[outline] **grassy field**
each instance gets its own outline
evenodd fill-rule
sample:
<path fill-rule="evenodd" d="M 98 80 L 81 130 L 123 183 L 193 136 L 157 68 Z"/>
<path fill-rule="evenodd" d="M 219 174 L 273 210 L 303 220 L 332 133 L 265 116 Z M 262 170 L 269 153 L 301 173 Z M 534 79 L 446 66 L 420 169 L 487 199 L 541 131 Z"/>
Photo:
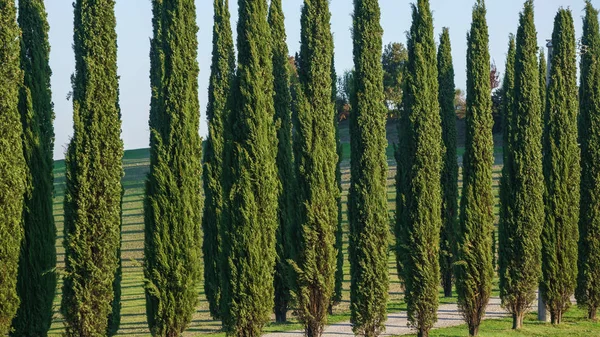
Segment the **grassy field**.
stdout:
<path fill-rule="evenodd" d="M 123 202 L 122 258 L 123 262 L 122 297 L 122 318 L 119 336 L 148 336 L 149 332 L 146 321 L 142 263 L 143 259 L 143 207 L 144 183 L 149 164 L 149 149 L 127 150 L 123 161 L 125 173 L 123 180 L 125 191 Z M 63 234 L 63 205 L 65 174 L 64 161 L 57 161 L 55 165 L 55 187 L 54 210 L 58 231 L 57 246 L 59 271 L 64 268 L 64 250 L 62 246 Z M 200 304 L 193 318 L 193 323 L 183 336 L 224 336 L 220 331 L 220 322 L 212 320 L 208 313 L 208 306 L 202 288 L 198 288 Z M 397 277 L 393 252 L 391 249 L 389 257 L 390 282 L 388 312 L 397 312 L 405 309 L 401 285 Z M 343 174 L 343 224 L 347 233 L 346 203 L 349 186 L 349 137 L 347 123 L 343 123 L 340 134 L 344 150 L 342 170 Z M 346 259 L 344 266 L 344 298 L 342 303 L 334 309 L 334 315 L 329 318 L 330 323 L 340 322 L 349 320 L 349 264 Z M 392 233 L 395 202 L 394 178 L 396 169 L 393 157 L 393 146 L 387 148 L 389 168 L 388 179 L 388 206 L 390 218 L 390 242 L 393 241 Z M 50 336 L 60 336 L 63 326 L 59 312 L 60 300 L 60 283 L 55 303 L 55 319 L 50 332 Z M 302 328 L 292 316 L 289 324 L 269 324 L 265 331 L 288 331 Z M 494 167 L 494 193 L 497 198 L 498 183 L 501 167 L 501 147 L 496 147 L 496 163 Z M 492 331 L 510 326 L 510 322 L 487 322 L 484 329 Z M 396 126 L 391 124 L 388 128 L 388 139 L 393 143 L 397 139 Z M 466 329 L 460 328 L 455 330 L 447 330 L 448 336 L 463 336 Z M 456 302 L 454 298 L 447 299 L 441 298 L 442 303 Z M 504 336 L 503 331 L 499 334 L 483 335 L 485 336 Z M 574 311 L 572 315 L 583 317 L 583 313 L 578 313 Z M 464 148 L 459 147 L 459 156 L 464 152 Z M 345 245 L 347 247 L 347 235 L 344 235 Z M 495 206 L 496 218 L 499 208 Z M 590 325 L 581 324 L 581 329 Z M 530 329 L 530 324 L 526 324 L 526 329 Z M 532 334 L 522 336 L 539 336 Z M 440 290 L 440 298 L 444 294 Z M 542 334 L 540 336 L 556 336 Z M 499 291 L 495 285 L 495 292 Z M 433 336 L 447 336 L 443 334 Z"/>

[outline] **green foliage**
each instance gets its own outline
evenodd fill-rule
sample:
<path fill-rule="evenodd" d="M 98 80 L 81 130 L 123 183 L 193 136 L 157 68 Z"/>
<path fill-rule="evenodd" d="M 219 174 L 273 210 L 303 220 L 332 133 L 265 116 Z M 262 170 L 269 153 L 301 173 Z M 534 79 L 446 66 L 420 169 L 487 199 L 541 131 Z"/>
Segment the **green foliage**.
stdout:
<path fill-rule="evenodd" d="M 50 79 L 48 29 L 47 17 L 43 0 L 19 0 L 18 23 L 22 27 L 21 50 L 21 67 L 24 72 L 24 85 L 20 91 L 20 111 L 23 128 L 23 150 L 28 169 L 27 181 L 29 186 L 25 196 L 25 205 L 23 213 L 24 229 L 24 236 L 19 263 L 19 277 L 17 287 L 21 303 L 13 324 L 13 336 L 46 336 L 52 322 L 54 297 L 56 292 L 57 276 L 54 270 L 56 263 L 56 228 L 53 215 L 53 164 L 54 132 L 52 124 L 54 116 L 50 85 Z"/>
<path fill-rule="evenodd" d="M 295 255 L 295 243 L 293 233 L 297 232 L 296 223 L 296 184 L 292 142 L 292 122 L 290 85 L 288 67 L 288 52 L 282 6 L 281 0 L 272 0 L 270 5 L 268 21 L 271 28 L 273 60 L 275 121 L 277 128 L 278 147 L 277 160 L 278 177 L 282 188 L 279 198 L 278 216 L 279 226 L 277 232 L 277 259 L 275 277 L 275 313 L 277 322 L 285 322 L 290 300 L 290 284 L 289 277 L 292 273 L 287 259 L 293 259 Z"/>
<path fill-rule="evenodd" d="M 0 107 L 0 165 L 3 169 L 0 178 L 0 206 L 2 210 L 0 214 L 0 268 L 2 272 L 0 280 L 0 335 L 7 336 L 11 327 L 11 322 L 16 313 L 20 303 L 17 291 L 17 279 L 20 247 L 23 236 L 22 217 L 27 180 L 25 180 L 26 168 L 23 156 L 22 137 L 23 131 L 18 107 L 24 102 L 19 102 L 19 94 L 23 81 L 23 74 L 20 68 L 19 55 L 20 45 L 20 32 L 16 19 L 15 1 L 9 0 L 0 0 L 0 57 Z"/>
<path fill-rule="evenodd" d="M 387 146 L 386 131 L 386 109 L 384 105 L 383 72 L 381 63 L 382 37 L 383 31 L 380 25 L 380 8 L 377 0 L 355 0 L 353 22 L 354 88 L 351 100 L 353 109 L 350 118 L 351 154 L 351 184 L 349 194 L 348 214 L 350 227 L 349 242 L 349 251 L 351 271 L 351 320 L 355 334 L 371 337 L 379 335 L 385 327 L 389 280 L 387 263 L 389 238 L 389 218 L 387 212 L 387 195 L 386 191 L 387 171 L 387 159 L 385 150 Z"/>
<path fill-rule="evenodd" d="M 199 300 L 197 290 L 202 275 L 201 260 L 201 219 L 202 199 L 200 191 L 202 185 L 201 142 L 198 132 L 200 118 L 198 97 L 197 32 L 194 0 L 153 0 L 153 37 L 151 41 L 151 82 L 152 92 L 150 116 L 150 171 L 146 183 L 146 197 L 144 201 L 145 231 L 144 254 L 144 267 L 147 317 L 152 336 L 179 336 L 190 323 Z"/>
<path fill-rule="evenodd" d="M 456 233 L 457 251 L 455 271 L 459 308 L 469 328 L 469 335 L 476 336 L 490 298 L 494 273 L 492 259 L 492 233 L 494 229 L 492 178 L 494 159 L 494 148 L 492 131 L 493 125 L 490 76 L 489 34 L 486 19 L 487 12 L 484 0 L 478 0 L 473 9 L 471 29 L 467 36 L 467 93 L 465 153 L 463 157 L 463 179 L 460 218 Z"/>
<path fill-rule="evenodd" d="M 420 336 L 426 336 L 437 319 L 438 298 L 437 292 L 440 281 L 439 254 L 439 241 L 442 222 L 441 171 L 443 162 L 441 118 L 438 97 L 438 75 L 435 45 L 433 34 L 433 19 L 428 0 L 419 0 L 412 8 L 412 25 L 408 37 L 408 45 L 409 59 L 408 63 L 404 113 L 401 119 L 399 134 L 397 190 L 398 191 L 396 237 L 398 244 L 397 253 L 402 263 L 402 276 L 406 286 L 405 297 L 408 307 L 408 318 L 410 323 L 417 328 Z"/>
<path fill-rule="evenodd" d="M 504 209 L 499 231 L 499 258 L 500 292 L 503 306 L 513 315 L 513 328 L 520 328 L 526 311 L 536 297 L 535 293 L 541 273 L 541 242 L 540 238 L 544 218 L 542 158 L 542 125 L 539 80 L 539 71 L 537 59 L 537 35 L 534 23 L 533 0 L 527 0 L 520 16 L 520 23 L 516 40 L 515 66 L 512 115 L 508 121 L 508 128 L 507 175 L 503 180 L 504 196 L 502 200 Z"/>
<path fill-rule="evenodd" d="M 406 70 L 406 64 L 408 57 L 408 53 L 405 47 L 402 43 L 392 42 L 385 46 L 382 55 L 383 77 L 385 99 L 388 110 L 395 111 L 396 114 L 401 109 L 403 92 L 404 74 Z"/>
<path fill-rule="evenodd" d="M 544 52 L 544 48 L 540 48 L 539 63 L 539 74 L 540 92 L 541 112 L 543 117 L 546 111 L 547 87 L 548 89 L 547 76 L 547 64 L 546 57 Z"/>
<path fill-rule="evenodd" d="M 221 306 L 224 330 L 231 336 L 250 337 L 259 336 L 264 325 L 269 319 L 274 306 L 274 276 L 276 257 L 276 231 L 278 227 L 278 197 L 280 189 L 276 162 L 277 152 L 277 136 L 275 124 L 274 91 L 271 38 L 267 17 L 267 0 L 239 0 L 239 17 L 237 31 L 238 68 L 232 87 L 231 114 L 226 129 L 224 190 L 227 197 L 222 230 L 223 250 L 222 259 L 222 289 Z"/>
<path fill-rule="evenodd" d="M 545 208 L 545 221 L 542 233 L 542 263 L 543 279 L 540 285 L 542 296 L 551 314 L 552 323 L 561 323 L 563 313 L 570 307 L 570 299 L 575 290 L 577 274 L 577 254 L 579 207 L 579 185 L 573 182 L 580 181 L 580 153 L 577 132 L 578 100 L 577 83 L 576 43 L 573 19 L 571 11 L 566 9 L 560 9 L 556 17 L 552 39 L 553 50 L 547 96 L 547 103 L 544 119 L 545 124 L 543 140 L 543 166 L 546 190 L 544 194 Z"/>
<path fill-rule="evenodd" d="M 344 267 L 344 262 L 343 235 L 344 231 L 343 224 L 343 218 L 342 201 L 341 197 L 342 193 L 342 175 L 341 166 L 343 159 L 343 146 L 340 140 L 340 129 L 339 120 L 336 115 L 334 118 L 335 129 L 336 151 L 338 158 L 336 168 L 336 181 L 339 192 L 337 196 L 338 214 L 337 226 L 335 234 L 335 247 L 337 251 L 337 256 L 334 293 L 332 299 L 332 305 L 341 303 L 343 295 Z M 334 63 L 332 59 L 332 97 L 334 102 L 336 101 L 338 92 L 337 89 L 337 76 Z"/>
<path fill-rule="evenodd" d="M 452 58 L 450 37 L 448 28 L 444 28 L 440 38 L 440 42 L 437 59 L 439 91 L 439 99 L 442 129 L 442 136 L 444 147 L 444 159 L 441 176 L 442 200 L 442 228 L 440 234 L 440 264 L 442 283 L 446 297 L 452 297 L 453 263 L 453 244 L 455 240 L 454 232 L 457 220 L 458 208 L 458 172 L 456 136 L 456 119 L 454 103 L 455 93 L 454 70 Z"/>
<path fill-rule="evenodd" d="M 336 243 L 336 233 L 338 226 L 338 197 L 340 193 L 336 177 L 338 158 L 334 119 L 335 113 L 332 89 L 333 38 L 330 28 L 329 0 L 306 0 L 303 4 L 301 22 L 302 26 L 298 73 L 299 78 L 294 105 L 297 112 L 294 145 L 298 181 L 299 229 L 298 251 L 296 259 L 297 288 L 295 294 L 299 319 L 303 322 L 306 335 L 310 337 L 321 336 L 335 287 L 335 278 L 337 258 Z"/>
<path fill-rule="evenodd" d="M 578 266 L 577 288 L 575 293 L 578 305 L 587 308 L 589 318 L 595 318 L 597 309 L 600 305 L 600 241 L 600 213 L 597 206 L 600 199 L 600 109 L 597 108 L 600 104 L 600 30 L 598 22 L 598 11 L 594 9 L 590 1 L 586 1 L 586 13 L 583 23 L 583 33 L 582 44 L 586 47 L 586 51 L 581 58 L 581 83 L 579 89 L 580 108 L 579 131 L 579 141 L 581 145 L 581 179 Z"/>
<path fill-rule="evenodd" d="M 203 184 L 205 199 L 202 221 L 203 234 L 204 288 L 209 305 L 209 310 L 212 317 L 216 319 L 220 317 L 220 300 L 221 292 L 220 269 L 221 240 L 219 236 L 219 228 L 221 223 L 224 204 L 223 199 L 222 181 L 223 177 L 224 131 L 225 124 L 228 118 L 228 99 L 235 68 L 235 59 L 228 0 L 214 0 L 214 7 L 213 46 L 211 72 L 208 93 L 207 115 L 209 134 L 204 151 Z"/>
<path fill-rule="evenodd" d="M 74 133 L 66 154 L 66 175 L 64 235 L 65 257 L 65 275 L 63 285 L 61 310 L 65 321 L 67 336 L 100 336 L 109 335 L 117 329 L 119 321 L 120 285 L 115 280 L 119 280 L 122 187 L 121 180 L 123 173 L 122 164 L 123 144 L 120 138 L 121 118 L 118 102 L 117 47 L 116 24 L 114 9 L 115 1 L 78 0 L 75 4 L 74 43 L 76 66 L 72 80 L 73 86 L 73 107 Z"/>

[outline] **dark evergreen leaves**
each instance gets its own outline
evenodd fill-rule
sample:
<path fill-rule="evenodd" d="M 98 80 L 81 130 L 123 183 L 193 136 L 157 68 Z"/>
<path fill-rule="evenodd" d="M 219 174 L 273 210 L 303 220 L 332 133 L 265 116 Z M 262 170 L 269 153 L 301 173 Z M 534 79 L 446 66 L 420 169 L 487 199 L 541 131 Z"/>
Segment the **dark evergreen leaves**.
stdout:
<path fill-rule="evenodd" d="M 116 22 L 114 12 L 115 0 L 77 0 L 74 6 L 75 12 L 74 29 L 75 73 L 72 78 L 73 88 L 73 104 L 74 133 L 66 154 L 65 226 L 64 230 L 65 260 L 65 274 L 63 286 L 61 311 L 65 320 L 66 336 L 102 336 L 114 332 L 118 317 L 120 285 L 114 280 L 119 278 L 122 187 L 121 183 L 122 171 L 123 144 L 120 138 L 121 129 L 120 110 L 118 103 L 117 49 Z"/>
<path fill-rule="evenodd" d="M 224 328 L 229 335 L 249 337 L 259 336 L 264 325 L 269 319 L 274 307 L 274 274 L 276 258 L 276 231 L 278 227 L 278 197 L 280 188 L 276 163 L 277 151 L 277 137 L 274 119 L 275 114 L 271 36 L 267 18 L 267 0 L 239 0 L 239 17 L 237 33 L 238 68 L 232 87 L 231 113 L 226 131 L 224 190 L 227 210 L 222 229 L 223 259 L 221 308 Z"/>
<path fill-rule="evenodd" d="M 486 16 L 487 12 L 484 0 L 478 0 L 473 9 L 471 29 L 467 36 L 467 93 L 465 153 L 463 157 L 463 180 L 460 219 L 456 234 L 457 253 L 455 269 L 459 308 L 469 328 L 469 335 L 474 336 L 478 335 L 479 326 L 484 316 L 492 288 L 493 271 L 492 254 L 492 234 L 494 223 L 493 207 L 494 201 L 492 190 L 492 168 L 494 161 L 493 124 L 490 77 L 489 37 Z"/>
<path fill-rule="evenodd" d="M 219 230 L 222 219 L 222 213 L 224 208 L 222 182 L 223 176 L 224 132 L 225 124 L 228 120 L 228 101 L 235 65 L 235 59 L 228 0 L 214 0 L 213 44 L 211 74 L 209 83 L 207 113 L 209 133 L 204 152 L 203 184 L 205 199 L 202 222 L 203 234 L 204 280 L 204 288 L 209 305 L 211 316 L 217 320 L 220 316 L 220 300 L 221 292 L 220 269 L 221 240 L 219 234 Z"/>
<path fill-rule="evenodd" d="M 581 81 L 579 91 L 580 106 L 579 129 L 579 141 L 581 145 L 581 184 L 579 230 L 578 271 L 576 297 L 578 305 L 587 308 L 589 318 L 595 319 L 597 310 L 600 304 L 600 214 L 597 207 L 600 199 L 600 30 L 598 20 L 598 11 L 594 9 L 590 1 L 586 1 L 585 17 L 583 21 L 583 37 L 581 42 L 584 47 L 581 59 Z"/>
<path fill-rule="evenodd" d="M 306 0 L 303 5 L 301 21 L 302 27 L 298 73 L 299 81 L 295 104 L 297 113 L 294 143 L 298 182 L 298 203 L 300 207 L 298 252 L 296 262 L 297 286 L 295 293 L 299 318 L 303 322 L 306 335 L 310 337 L 321 336 L 334 291 L 337 254 L 335 245 L 338 220 L 338 203 L 339 189 L 336 179 L 336 171 L 338 159 L 334 119 L 335 113 L 332 90 L 333 39 L 330 28 L 329 0 Z"/>
<path fill-rule="evenodd" d="M 0 111 L 0 166 L 2 170 L 0 177 L 0 243 L 0 315 L 0 335 L 7 336 L 11 327 L 11 322 L 19 306 L 20 302 L 17 292 L 17 278 L 21 240 L 23 236 L 22 219 L 24 194 L 26 190 L 26 168 L 23 156 L 23 146 L 22 137 L 23 131 L 19 112 L 20 108 L 31 109 L 31 101 L 19 102 L 19 91 L 23 83 L 23 74 L 20 68 L 19 56 L 20 52 L 20 31 L 17 25 L 15 0 L 0 0 L 0 47 Z M 23 107 L 23 102 L 28 105 Z"/>
<path fill-rule="evenodd" d="M 381 60 L 382 56 L 382 37 L 383 31 L 380 25 L 380 9 L 378 0 L 354 0 L 353 34 L 354 78 L 354 89 L 351 96 L 352 111 L 350 115 L 351 159 L 351 181 L 348 210 L 350 228 L 349 245 L 349 257 L 351 269 L 351 320 L 355 334 L 367 336 L 376 336 L 385 330 L 386 310 L 389 283 L 387 262 L 388 258 L 389 230 L 389 218 L 387 212 L 387 193 L 386 189 L 387 169 L 386 109 L 384 105 L 383 72 Z"/>
<path fill-rule="evenodd" d="M 150 329 L 153 336 L 179 336 L 190 323 L 198 301 L 197 287 L 202 276 L 201 263 L 201 211 L 202 207 L 201 186 L 202 167 L 201 162 L 201 141 L 198 133 L 199 123 L 197 44 L 197 31 L 194 0 L 153 0 L 153 23 L 154 33 L 151 43 L 151 80 L 152 92 L 150 118 L 150 171 L 146 183 L 146 197 L 144 203 L 145 223 L 144 267 L 146 299 L 146 310 Z"/>
<path fill-rule="evenodd" d="M 543 196 L 544 186 L 542 167 L 542 125 L 539 80 L 537 37 L 534 21 L 533 0 L 527 0 L 520 16 L 520 26 L 517 32 L 512 116 L 509 121 L 509 140 L 506 165 L 508 173 L 503 182 L 506 186 L 504 202 L 505 211 L 499 234 L 500 257 L 499 261 L 500 291 L 503 306 L 513 315 L 513 328 L 521 328 L 525 313 L 535 298 L 535 293 L 541 273 L 541 242 L 540 238 L 544 216 Z"/>
<path fill-rule="evenodd" d="M 442 228 L 440 234 L 440 264 L 442 283 L 444 290 L 445 297 L 452 297 L 453 272 L 453 254 L 455 239 L 454 231 L 456 226 L 458 210 L 458 172 L 456 136 L 456 117 L 454 103 L 455 93 L 454 70 L 451 51 L 450 37 L 448 28 L 444 28 L 440 38 L 440 43 L 437 55 L 440 111 L 442 126 L 442 135 L 444 147 L 444 159 L 441 176 L 442 200 Z"/>

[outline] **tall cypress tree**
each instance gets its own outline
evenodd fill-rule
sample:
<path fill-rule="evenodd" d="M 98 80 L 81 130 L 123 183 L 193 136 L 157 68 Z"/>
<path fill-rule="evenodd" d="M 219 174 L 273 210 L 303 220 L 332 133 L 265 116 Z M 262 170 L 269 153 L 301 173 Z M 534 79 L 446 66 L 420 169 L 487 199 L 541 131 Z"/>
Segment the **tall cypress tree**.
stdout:
<path fill-rule="evenodd" d="M 221 294 L 220 267 L 221 240 L 219 236 L 219 228 L 222 220 L 223 204 L 223 192 L 222 188 L 224 144 L 224 129 L 228 116 L 228 99 L 235 66 L 235 59 L 228 0 L 214 0 L 214 7 L 213 46 L 211 71 L 208 94 L 207 117 L 209 128 L 209 136 L 205 144 L 203 176 L 203 184 L 205 199 L 202 222 L 203 234 L 204 282 L 204 288 L 209 305 L 209 310 L 212 317 L 216 319 L 220 318 L 220 298 Z"/>
<path fill-rule="evenodd" d="M 281 0 L 272 0 L 270 5 L 268 21 L 271 28 L 273 61 L 275 121 L 278 128 L 277 132 L 278 144 L 277 162 L 278 176 L 282 186 L 279 198 L 277 241 L 277 260 L 275 276 L 275 313 L 277 322 L 285 322 L 290 300 L 289 266 L 288 259 L 294 258 L 289 246 L 296 245 L 289 233 L 296 230 L 295 226 L 296 214 L 296 195 L 295 172 L 293 155 L 292 140 L 291 96 L 288 67 L 288 51 L 282 6 Z"/>
<path fill-rule="evenodd" d="M 153 16 L 154 35 L 151 41 L 151 80 L 152 92 L 150 118 L 150 171 L 146 183 L 146 198 L 144 203 L 145 221 L 144 271 L 146 280 L 146 309 L 150 330 L 153 336 L 179 336 L 190 323 L 198 301 L 197 287 L 201 278 L 201 220 L 202 198 L 199 192 L 202 185 L 201 142 L 198 132 L 199 122 L 197 43 L 197 31 L 194 0 L 154 0 L 153 5 Z"/>
<path fill-rule="evenodd" d="M 600 184 L 598 180 L 600 173 L 600 110 L 596 107 L 600 106 L 600 28 L 598 22 L 598 11 L 592 6 L 591 1 L 586 1 L 586 13 L 583 23 L 583 34 L 582 43 L 586 49 L 581 58 L 581 80 L 579 96 L 580 102 L 579 133 L 579 141 L 581 145 L 581 181 L 579 229 L 578 267 L 577 288 L 575 294 L 578 304 L 588 310 L 588 318 L 595 319 L 597 310 L 600 305 L 600 253 L 600 214 L 597 210 L 597 202 L 600 198 Z"/>
<path fill-rule="evenodd" d="M 511 212 L 509 201 L 511 197 L 510 186 L 511 188 L 509 174 L 513 171 L 510 169 L 512 160 L 510 143 L 511 145 L 512 126 L 511 124 L 513 116 L 514 95 L 514 71 L 516 50 L 514 34 L 510 34 L 509 39 L 509 46 L 507 54 L 506 65 L 502 88 L 502 109 L 503 151 L 503 165 L 501 179 L 500 177 L 499 196 L 500 202 L 498 232 L 498 236 L 503 236 L 508 229 L 507 225 Z M 506 255 L 502 247 L 498 246 L 498 261 L 500 255 Z"/>
<path fill-rule="evenodd" d="M 17 291 L 17 280 L 20 246 L 23 235 L 22 220 L 24 195 L 27 182 L 24 178 L 26 173 L 26 168 L 23 155 L 23 146 L 22 137 L 23 131 L 19 111 L 23 103 L 27 104 L 26 108 L 31 109 L 31 101 L 19 102 L 19 91 L 23 82 L 23 75 L 20 68 L 19 55 L 20 32 L 16 19 L 15 0 L 0 0 L 0 65 L 0 110 L 0 142 L 0 164 L 3 169 L 0 178 L 0 206 L 3 210 L 0 214 L 0 245 L 2 251 L 0 255 L 0 269 L 2 273 L 0 280 L 0 335 L 7 336 L 11 328 L 11 322 L 16 313 L 20 303 Z"/>
<path fill-rule="evenodd" d="M 112 334 L 118 321 L 119 283 L 122 185 L 121 187 L 123 147 L 120 137 L 121 127 L 121 116 L 118 101 L 117 48 L 116 23 L 114 11 L 115 1 L 77 0 L 74 6 L 75 13 L 74 28 L 75 73 L 73 77 L 73 107 L 74 133 L 66 153 L 65 228 L 65 273 L 61 309 L 65 322 L 67 336 L 94 336 Z"/>
<path fill-rule="evenodd" d="M 336 145 L 338 159 L 336 167 L 336 180 L 339 192 L 337 196 L 338 214 L 337 226 L 335 236 L 335 247 L 337 251 L 337 256 L 334 293 L 332 299 L 332 304 L 329 312 L 332 313 L 332 306 L 340 303 L 343 297 L 344 265 L 343 235 L 344 233 L 343 226 L 342 197 L 342 179 L 341 164 L 343 160 L 343 147 L 340 139 L 339 128 L 339 121 L 337 111 L 337 109 L 334 114 L 335 133 Z M 334 57 L 332 63 L 332 100 L 335 106 L 338 92 L 337 89 L 337 74 L 335 68 Z"/>
<path fill-rule="evenodd" d="M 407 79 L 404 97 L 405 106 L 398 158 L 403 160 L 399 163 L 399 175 L 397 189 L 404 199 L 402 207 L 399 211 L 396 238 L 399 242 L 399 255 L 402 260 L 403 268 L 402 272 L 406 288 L 405 297 L 408 307 L 409 322 L 417 328 L 419 337 L 426 337 L 437 319 L 438 297 L 438 286 L 440 282 L 439 257 L 439 242 L 442 219 L 441 215 L 442 203 L 440 186 L 443 155 L 441 121 L 438 97 L 438 79 L 435 44 L 433 33 L 433 20 L 428 0 L 419 0 L 412 8 L 412 25 L 408 37 L 408 54 Z"/>
<path fill-rule="evenodd" d="M 516 42 L 514 100 L 511 122 L 509 158 L 508 162 L 510 171 L 507 183 L 510 193 L 504 201 L 510 212 L 506 213 L 499 237 L 500 257 L 499 261 L 500 281 L 500 293 L 503 305 L 513 316 L 513 328 L 518 329 L 522 327 L 524 315 L 535 297 L 535 292 L 541 273 L 541 242 L 540 238 L 544 216 L 543 196 L 544 186 L 542 167 L 542 122 L 540 100 L 537 37 L 534 21 L 533 0 L 526 0 L 521 16 Z"/>
<path fill-rule="evenodd" d="M 387 212 L 387 167 L 386 110 L 384 104 L 382 57 L 382 37 L 383 31 L 380 25 L 380 9 L 378 0 L 354 0 L 353 36 L 354 76 L 354 90 L 351 97 L 352 111 L 350 118 L 351 156 L 351 181 L 348 211 L 350 227 L 349 252 L 351 271 L 351 320 L 355 334 L 371 337 L 379 335 L 385 328 L 389 280 L 387 263 L 389 241 L 388 236 L 389 220 Z"/>
<path fill-rule="evenodd" d="M 575 290 L 577 273 L 577 255 L 579 204 L 579 185 L 572 183 L 580 180 L 580 152 L 578 143 L 577 128 L 578 104 L 575 30 L 571 11 L 567 9 L 560 9 L 555 19 L 552 41 L 553 49 L 544 123 L 543 149 L 544 153 L 543 163 L 545 183 L 545 222 L 542 233 L 542 263 L 543 279 L 540 286 L 543 299 L 550 311 L 552 323 L 559 324 L 565 311 L 570 307 L 570 299 Z"/>
<path fill-rule="evenodd" d="M 299 76 L 299 92 L 295 103 L 297 114 L 297 127 L 295 135 L 296 159 L 298 182 L 298 195 L 300 208 L 299 223 L 300 238 L 296 265 L 297 281 L 296 296 L 299 318 L 303 322 L 307 337 L 321 336 L 335 287 L 335 277 L 337 257 L 335 246 L 338 212 L 337 198 L 339 193 L 336 177 L 336 169 L 338 160 L 334 118 L 334 104 L 332 100 L 332 82 L 333 38 L 330 27 L 329 0 L 305 0 L 302 10 L 301 25 L 301 42 L 298 72 Z"/>
<path fill-rule="evenodd" d="M 18 22 L 22 30 L 21 49 L 21 67 L 24 72 L 24 85 L 20 91 L 20 102 L 19 106 L 23 128 L 23 148 L 28 170 L 27 177 L 29 188 L 25 196 L 25 205 L 23 213 L 25 234 L 19 262 L 19 275 L 17 287 L 21 303 L 13 324 L 13 336 L 45 336 L 50 328 L 53 314 L 53 302 L 56 290 L 57 276 L 53 270 L 56 264 L 56 230 L 53 214 L 53 159 L 54 139 L 53 122 L 54 116 L 50 85 L 51 71 L 49 65 L 48 25 L 44 2 L 40 0 L 19 0 Z"/>
<path fill-rule="evenodd" d="M 450 37 L 448 28 L 444 28 L 440 38 L 440 44 L 438 50 L 438 71 L 439 97 L 442 126 L 442 136 L 445 149 L 441 178 L 442 198 L 442 228 L 440 234 L 440 265 L 442 282 L 445 297 L 452 297 L 453 270 L 453 245 L 455 241 L 454 232 L 457 220 L 458 208 L 458 170 L 456 136 L 456 118 L 454 102 L 455 93 L 454 70 L 452 58 Z"/>
<path fill-rule="evenodd" d="M 238 68 L 232 88 L 231 113 L 226 134 L 226 160 L 224 183 L 227 207 L 226 217 L 222 231 L 223 246 L 222 263 L 222 290 L 221 305 L 224 328 L 229 335 L 249 337 L 259 336 L 264 325 L 269 319 L 274 307 L 274 276 L 276 257 L 276 231 L 278 227 L 278 199 L 279 183 L 276 163 L 277 151 L 277 135 L 274 123 L 275 110 L 273 98 L 274 94 L 271 37 L 267 19 L 268 9 L 266 0 L 239 0 L 239 17 L 237 31 Z"/>
<path fill-rule="evenodd" d="M 487 12 L 484 0 L 478 0 L 473 9 L 471 30 L 467 36 L 467 92 L 465 153 L 463 157 L 463 187 L 460 218 L 456 233 L 457 248 L 456 279 L 459 307 L 469 328 L 469 335 L 474 336 L 478 335 L 479 326 L 484 316 L 491 292 L 493 275 L 492 252 L 492 234 L 494 223 L 493 207 L 494 201 L 492 190 L 492 168 L 494 161 L 494 148 L 492 131 L 493 123 L 490 78 L 490 70 L 489 37 L 486 16 Z"/>

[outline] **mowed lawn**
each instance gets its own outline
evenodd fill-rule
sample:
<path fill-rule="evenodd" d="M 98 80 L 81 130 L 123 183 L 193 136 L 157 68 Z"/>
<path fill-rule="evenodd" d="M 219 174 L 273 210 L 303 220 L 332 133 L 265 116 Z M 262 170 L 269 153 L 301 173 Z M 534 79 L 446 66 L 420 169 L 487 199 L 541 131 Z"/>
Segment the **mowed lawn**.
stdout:
<path fill-rule="evenodd" d="M 122 256 L 123 266 L 121 326 L 119 332 L 120 336 L 149 336 L 145 312 L 145 302 L 143 286 L 143 209 L 144 183 L 149 167 L 149 149 L 136 150 L 126 151 L 123 163 L 125 174 L 123 181 L 125 192 L 123 202 Z M 397 274 L 393 249 L 393 231 L 395 207 L 395 161 L 393 157 L 393 147 L 389 146 L 387 150 L 389 167 L 388 180 L 388 205 L 390 220 L 390 246 L 389 263 L 390 283 L 388 311 L 393 312 L 405 310 L 402 290 Z M 347 197 L 349 186 L 349 137 L 347 123 L 342 123 L 340 134 L 344 151 L 342 168 L 343 178 L 343 223 L 345 231 L 344 237 L 346 258 L 344 266 L 344 301 L 334 309 L 334 315 L 330 317 L 329 323 L 349 320 L 349 264 L 347 260 Z M 54 210 L 58 233 L 57 240 L 58 268 L 59 273 L 64 269 L 63 226 L 63 206 L 65 175 L 64 161 L 57 161 L 55 165 L 55 187 Z M 210 335 L 219 337 L 220 322 L 212 320 L 208 313 L 208 306 L 201 286 L 198 290 L 200 303 L 191 325 L 184 336 Z M 59 284 L 55 301 L 55 319 L 50 332 L 50 336 L 59 336 L 63 330 L 62 319 L 59 312 L 60 304 L 61 284 Z M 496 162 L 494 168 L 494 193 L 497 198 L 502 159 L 501 147 L 496 147 Z M 265 331 L 285 331 L 302 328 L 292 316 L 288 324 L 271 324 L 266 327 Z M 397 140 L 396 126 L 393 124 L 388 127 L 388 138 L 392 143 Z M 440 298 L 442 303 L 456 302 L 455 298 L 447 299 Z M 459 157 L 464 152 L 464 148 L 459 147 Z M 497 219 L 498 209 L 496 205 L 495 210 Z M 506 321 L 503 325 L 511 325 Z M 494 291 L 498 291 L 496 284 Z M 440 297 L 444 294 L 440 291 Z M 459 175 L 459 185 L 461 180 Z"/>

